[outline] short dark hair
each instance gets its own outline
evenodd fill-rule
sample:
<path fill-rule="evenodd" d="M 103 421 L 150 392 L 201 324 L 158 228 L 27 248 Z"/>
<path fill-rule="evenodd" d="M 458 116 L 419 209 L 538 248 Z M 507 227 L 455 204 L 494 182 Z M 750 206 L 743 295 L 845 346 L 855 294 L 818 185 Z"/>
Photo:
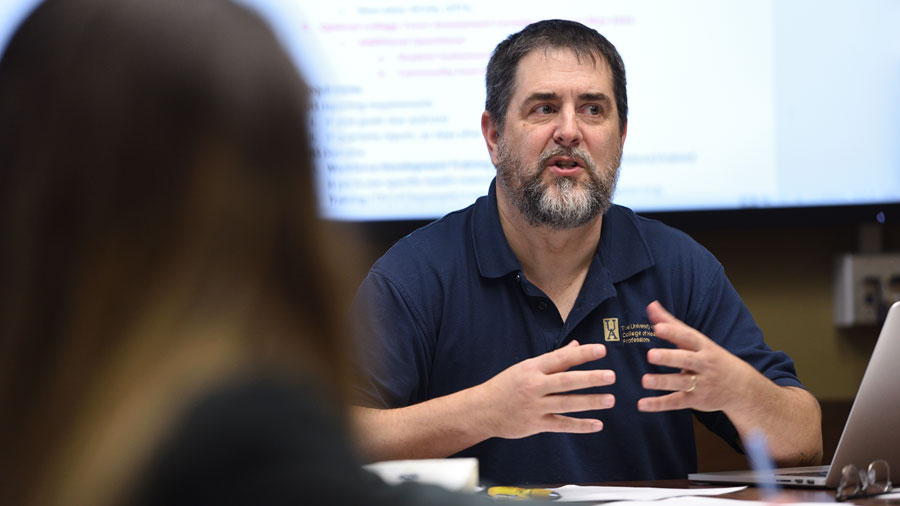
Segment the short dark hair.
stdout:
<path fill-rule="evenodd" d="M 627 104 L 626 81 L 624 64 L 615 46 L 596 30 L 574 21 L 554 19 L 541 21 L 530 24 L 520 31 L 509 36 L 495 48 L 488 64 L 486 75 L 486 109 L 496 123 L 498 130 L 502 132 L 509 103 L 513 94 L 518 63 L 526 55 L 536 49 L 561 48 L 573 50 L 578 58 L 586 57 L 596 62 L 597 55 L 609 65 L 612 73 L 613 87 L 618 114 L 620 132 L 624 132 L 627 120 Z"/>

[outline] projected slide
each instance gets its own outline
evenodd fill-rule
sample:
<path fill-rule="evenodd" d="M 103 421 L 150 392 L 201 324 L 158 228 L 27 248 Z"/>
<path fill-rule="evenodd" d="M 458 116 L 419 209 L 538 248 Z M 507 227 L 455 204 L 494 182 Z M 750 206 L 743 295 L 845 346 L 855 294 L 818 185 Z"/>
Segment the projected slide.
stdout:
<path fill-rule="evenodd" d="M 754 0 L 639 0 L 540 4 L 513 2 L 440 2 L 338 1 L 291 7 L 253 1 L 276 23 L 279 33 L 294 54 L 315 91 L 315 127 L 322 212 L 326 217 L 353 220 L 431 218 L 465 206 L 484 193 L 494 173 L 479 129 L 484 104 L 484 70 L 492 48 L 506 36 L 533 21 L 553 17 L 578 20 L 599 30 L 619 48 L 627 68 L 630 115 L 621 176 L 615 201 L 642 211 L 900 202 L 900 147 L 893 140 L 900 136 L 900 46 L 889 19 L 900 19 L 898 2 L 777 2 Z M 838 97 L 862 86 L 866 91 L 845 103 Z"/>
<path fill-rule="evenodd" d="M 900 39 L 897 35 L 900 0 L 570 0 L 555 2 L 420 0 L 238 0 L 258 11 L 273 27 L 313 89 L 312 120 L 321 214 L 328 218 L 353 221 L 429 219 L 466 206 L 485 193 L 494 173 L 479 127 L 484 104 L 484 72 L 491 51 L 502 39 L 533 21 L 550 18 L 574 19 L 597 29 L 617 46 L 626 64 L 630 113 L 619 186 L 613 201 L 641 211 L 662 211 L 900 203 Z M 0 41 L 4 40 L 34 0 L 8 0 L 0 4 Z"/>
<path fill-rule="evenodd" d="M 508 4 L 489 2 L 440 2 L 424 4 L 386 2 L 326 3 L 297 10 L 301 30 L 285 27 L 284 37 L 305 62 L 304 70 L 316 93 L 315 121 L 323 212 L 328 217 L 349 219 L 370 218 L 389 219 L 434 217 L 468 204 L 485 192 L 494 173 L 480 131 L 480 116 L 484 106 L 484 70 L 491 51 L 499 41 L 530 22 L 552 15 L 578 20 L 599 30 L 619 47 L 627 66 L 632 111 L 617 200 L 645 209 L 671 207 L 689 198 L 712 206 L 747 200 L 771 193 L 775 185 L 772 14 L 756 0 L 738 3 L 713 1 L 659 2 L 603 2 L 589 10 L 577 2 L 562 3 L 561 8 L 533 7 L 509 8 Z M 708 126 L 736 135 L 701 136 Z"/>

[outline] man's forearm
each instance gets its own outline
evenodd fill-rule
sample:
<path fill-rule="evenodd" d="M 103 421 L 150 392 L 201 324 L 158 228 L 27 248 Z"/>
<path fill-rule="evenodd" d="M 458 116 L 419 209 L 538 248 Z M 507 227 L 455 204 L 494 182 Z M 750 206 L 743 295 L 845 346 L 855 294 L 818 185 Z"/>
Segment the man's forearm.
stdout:
<path fill-rule="evenodd" d="M 359 407 L 353 407 L 353 417 L 359 436 L 361 449 L 366 459 L 373 461 L 402 459 L 441 458 L 447 457 L 476 444 L 490 437 L 478 420 L 478 409 L 473 409 L 477 402 L 477 392 L 468 389 L 443 397 L 434 399 L 410 406 L 392 409 L 379 409 Z"/>
<path fill-rule="evenodd" d="M 758 383 L 739 408 L 726 412 L 743 438 L 754 430 L 762 431 L 768 438 L 769 449 L 775 462 L 780 466 L 817 465 L 821 463 L 823 454 L 820 407 L 815 398 L 807 391 L 796 387 L 782 387 L 761 376 Z"/>

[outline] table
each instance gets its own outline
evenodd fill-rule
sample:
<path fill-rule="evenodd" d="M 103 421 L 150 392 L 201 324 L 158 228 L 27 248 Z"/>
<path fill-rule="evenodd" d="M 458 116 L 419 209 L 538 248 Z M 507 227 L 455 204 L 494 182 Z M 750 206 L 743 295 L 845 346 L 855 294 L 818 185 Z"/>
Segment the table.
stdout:
<path fill-rule="evenodd" d="M 683 480 L 666 480 L 623 482 L 611 482 L 596 484 L 604 486 L 620 486 L 639 487 L 644 486 L 666 488 L 719 488 L 733 486 L 728 484 L 703 485 L 685 479 Z M 792 502 L 835 502 L 833 489 L 824 489 L 784 488 L 780 491 L 785 499 Z M 719 498 L 759 501 L 763 499 L 760 488 L 749 486 L 745 489 L 735 493 L 713 496 Z M 855 499 L 841 504 L 870 505 L 879 505 L 883 506 L 900 505 L 900 499 L 892 499 L 888 500 L 873 498 Z"/>

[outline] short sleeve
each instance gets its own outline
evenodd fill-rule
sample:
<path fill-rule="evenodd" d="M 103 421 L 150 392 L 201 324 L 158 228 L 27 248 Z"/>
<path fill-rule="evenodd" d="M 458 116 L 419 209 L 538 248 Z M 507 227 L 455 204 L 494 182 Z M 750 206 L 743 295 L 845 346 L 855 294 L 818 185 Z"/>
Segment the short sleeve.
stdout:
<path fill-rule="evenodd" d="M 354 360 L 357 371 L 354 387 L 354 402 L 361 406 L 379 408 L 391 408 L 405 406 L 421 402 L 427 398 L 429 373 L 433 350 L 433 338 L 425 329 L 422 314 L 411 301 L 411 297 L 401 286 L 373 269 L 362 282 L 351 307 L 355 341 Z"/>

